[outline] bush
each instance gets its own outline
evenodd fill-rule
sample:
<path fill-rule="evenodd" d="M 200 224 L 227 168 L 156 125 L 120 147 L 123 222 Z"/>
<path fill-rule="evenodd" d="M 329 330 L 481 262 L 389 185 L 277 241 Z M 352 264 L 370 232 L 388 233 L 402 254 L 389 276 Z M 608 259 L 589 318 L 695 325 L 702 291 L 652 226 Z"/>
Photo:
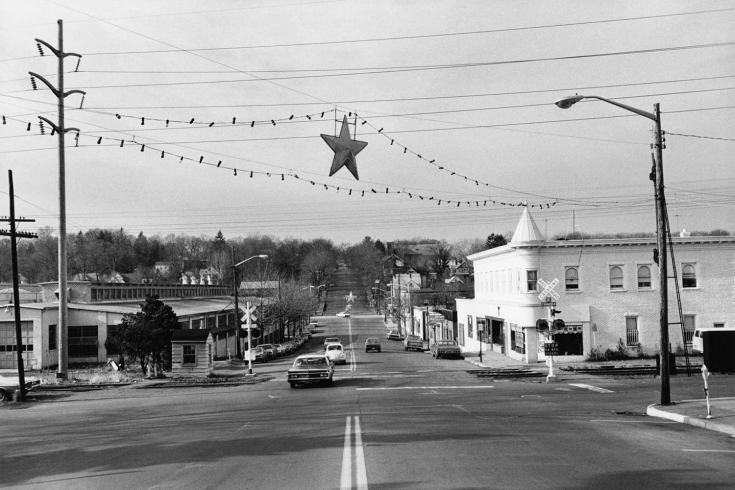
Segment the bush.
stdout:
<path fill-rule="evenodd" d="M 603 352 L 599 346 L 592 348 L 586 360 L 590 362 L 607 361 L 614 361 L 625 360 L 629 358 L 627 348 L 621 338 L 619 340 L 615 348 L 608 348 Z"/>

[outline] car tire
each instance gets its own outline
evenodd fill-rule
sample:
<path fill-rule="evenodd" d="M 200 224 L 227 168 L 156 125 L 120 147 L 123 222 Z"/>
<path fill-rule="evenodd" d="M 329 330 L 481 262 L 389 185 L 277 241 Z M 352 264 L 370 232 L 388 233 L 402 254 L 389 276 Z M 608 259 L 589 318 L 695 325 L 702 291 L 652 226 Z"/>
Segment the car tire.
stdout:
<path fill-rule="evenodd" d="M 4 390 L 0 390 L 0 401 L 4 401 L 9 399 L 8 393 Z"/>
<path fill-rule="evenodd" d="M 290 386 L 292 389 L 296 388 L 296 383 L 294 382 L 289 382 Z"/>

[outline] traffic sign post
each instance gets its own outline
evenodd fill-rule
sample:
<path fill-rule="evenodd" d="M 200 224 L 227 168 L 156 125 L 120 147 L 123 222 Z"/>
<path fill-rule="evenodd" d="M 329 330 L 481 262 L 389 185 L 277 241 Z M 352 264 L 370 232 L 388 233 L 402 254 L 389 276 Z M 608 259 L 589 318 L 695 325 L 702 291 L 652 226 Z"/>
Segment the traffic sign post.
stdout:
<path fill-rule="evenodd" d="M 538 297 L 541 301 L 543 306 L 548 306 L 549 309 L 548 330 L 546 334 L 548 339 L 544 344 L 544 353 L 546 357 L 546 363 L 549 368 L 546 380 L 547 382 L 554 381 L 556 378 L 554 371 L 554 355 L 558 355 L 558 343 L 553 342 L 552 332 L 555 322 L 554 318 L 555 314 L 561 311 L 555 309 L 556 303 L 561 296 L 555 291 L 555 287 L 559 284 L 559 280 L 555 278 L 548 283 L 542 279 L 538 279 L 537 282 L 541 289 Z"/>
<path fill-rule="evenodd" d="M 255 309 L 255 305 L 251 306 L 250 302 L 246 303 L 245 315 L 241 318 L 241 322 L 245 320 L 248 334 L 248 374 L 251 375 L 253 374 L 252 369 L 252 333 L 251 322 L 258 319 L 252 314 Z"/>

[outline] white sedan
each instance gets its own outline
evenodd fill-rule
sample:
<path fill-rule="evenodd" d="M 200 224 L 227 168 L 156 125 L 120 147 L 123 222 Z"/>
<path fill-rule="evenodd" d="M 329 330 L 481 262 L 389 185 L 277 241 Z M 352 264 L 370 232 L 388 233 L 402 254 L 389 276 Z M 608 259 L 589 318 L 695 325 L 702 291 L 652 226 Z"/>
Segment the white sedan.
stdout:
<path fill-rule="evenodd" d="M 344 311 L 336 314 L 337 317 L 345 318 L 350 317 L 350 313 L 346 311 Z"/>
<path fill-rule="evenodd" d="M 346 356 L 342 344 L 338 343 L 331 343 L 326 345 L 325 349 L 325 353 L 327 357 L 332 363 L 337 364 L 346 364 Z"/>

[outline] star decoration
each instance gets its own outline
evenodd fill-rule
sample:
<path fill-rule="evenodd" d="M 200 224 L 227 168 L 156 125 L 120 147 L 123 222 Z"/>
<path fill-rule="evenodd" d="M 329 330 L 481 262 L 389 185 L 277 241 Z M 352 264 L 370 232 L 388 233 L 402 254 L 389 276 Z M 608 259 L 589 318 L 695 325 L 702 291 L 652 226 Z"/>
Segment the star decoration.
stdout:
<path fill-rule="evenodd" d="M 346 300 L 348 304 L 354 302 L 354 300 L 357 298 L 352 294 L 354 293 L 350 292 L 349 295 L 346 296 Z"/>
<path fill-rule="evenodd" d="M 344 115 L 339 137 L 323 134 L 321 136 L 331 149 L 335 152 L 329 175 L 331 176 L 337 172 L 341 167 L 346 166 L 357 181 L 359 179 L 355 156 L 363 149 L 367 146 L 367 142 L 359 141 L 351 139 L 347 117 Z"/>

